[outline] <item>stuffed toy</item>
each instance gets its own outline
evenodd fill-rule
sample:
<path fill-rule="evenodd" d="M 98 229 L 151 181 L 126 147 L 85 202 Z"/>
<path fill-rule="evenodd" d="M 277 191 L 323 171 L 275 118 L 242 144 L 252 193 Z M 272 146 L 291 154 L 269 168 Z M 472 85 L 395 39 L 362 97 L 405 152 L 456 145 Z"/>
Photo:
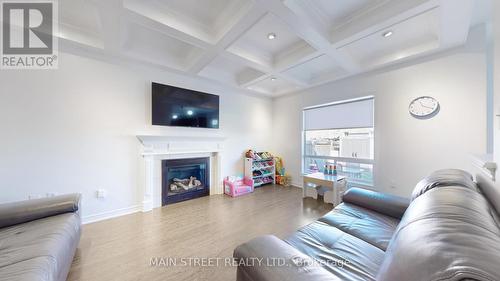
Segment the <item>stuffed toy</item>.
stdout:
<path fill-rule="evenodd" d="M 249 150 L 245 153 L 245 157 L 254 159 L 255 157 L 255 153 L 254 151 L 250 149 L 251 150 Z"/>

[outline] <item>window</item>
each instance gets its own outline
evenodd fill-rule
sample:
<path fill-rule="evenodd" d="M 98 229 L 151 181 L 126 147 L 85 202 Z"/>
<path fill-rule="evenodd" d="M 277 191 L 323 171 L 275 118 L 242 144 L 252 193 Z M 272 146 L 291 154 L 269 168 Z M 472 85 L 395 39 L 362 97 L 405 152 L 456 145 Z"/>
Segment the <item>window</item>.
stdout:
<path fill-rule="evenodd" d="M 373 97 L 362 99 L 319 106 L 304 109 L 303 156 L 303 173 L 309 173 L 324 170 L 325 165 L 330 164 L 336 165 L 338 174 L 346 176 L 351 186 L 373 186 L 374 144 Z"/>

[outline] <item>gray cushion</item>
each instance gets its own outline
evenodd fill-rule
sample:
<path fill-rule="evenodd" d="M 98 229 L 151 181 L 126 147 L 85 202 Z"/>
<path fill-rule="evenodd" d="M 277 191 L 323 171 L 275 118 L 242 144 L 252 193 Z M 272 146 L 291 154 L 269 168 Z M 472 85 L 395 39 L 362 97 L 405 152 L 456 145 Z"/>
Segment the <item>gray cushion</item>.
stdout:
<path fill-rule="evenodd" d="M 426 192 L 413 201 L 402 220 L 388 248 L 384 262 L 378 275 L 378 280 L 391 281 L 450 280 L 482 280 L 487 281 L 500 280 L 500 231 L 495 219 L 491 214 L 491 209 L 485 197 L 475 190 L 461 186 L 443 186 Z"/>
<path fill-rule="evenodd" d="M 54 216 L 0 229 L 0 281 L 31 281 L 35 280 L 40 281 L 61 281 L 66 280 L 67 274 L 80 238 L 80 216 L 75 213 L 67 213 L 60 215 Z"/>
<path fill-rule="evenodd" d="M 285 241 L 306 255 L 311 257 L 316 260 L 321 262 L 323 268 L 332 273 L 332 279 L 336 277 L 340 280 L 357 280 L 361 281 L 374 280 L 384 257 L 384 251 L 358 238 L 329 225 L 321 222 L 315 222 L 300 229 Z"/>
<path fill-rule="evenodd" d="M 478 188 L 474 182 L 471 174 L 465 171 L 457 169 L 445 169 L 443 170 L 439 170 L 435 172 L 423 179 L 417 184 L 413 191 L 412 196 L 412 200 L 414 200 L 421 195 L 430 190 L 437 187 L 450 186 L 463 186 L 475 190 Z"/>
<path fill-rule="evenodd" d="M 495 211 L 497 216 L 500 214 L 500 188 L 498 185 L 498 183 L 493 181 L 489 178 L 480 173 L 476 175 L 476 178 L 478 187 L 492 205 Z"/>
<path fill-rule="evenodd" d="M 341 230 L 365 241 L 385 251 L 398 225 L 400 220 L 383 214 L 348 203 L 342 203 L 333 210 L 318 220 L 336 227 Z"/>
<path fill-rule="evenodd" d="M 349 203 L 368 209 L 396 218 L 400 219 L 406 210 L 406 209 L 410 203 L 409 199 L 389 194 L 382 193 L 360 188 L 350 188 L 343 196 L 343 202 Z"/>
<path fill-rule="evenodd" d="M 341 279 L 333 278 L 332 274 L 321 266 L 316 266 L 316 262 L 310 257 L 305 255 L 290 245 L 276 237 L 271 235 L 266 235 L 251 240 L 246 243 L 239 246 L 234 250 L 234 257 L 244 263 L 239 263 L 236 276 L 238 281 L 286 280 L 287 281 L 301 281 L 305 280 L 326 281 L 341 281 Z"/>
<path fill-rule="evenodd" d="M 56 215 L 73 212 L 78 212 L 81 198 L 81 194 L 69 194 L 46 198 L 38 199 L 2 204 L 0 206 L 0 228 L 10 226 L 35 220 Z"/>

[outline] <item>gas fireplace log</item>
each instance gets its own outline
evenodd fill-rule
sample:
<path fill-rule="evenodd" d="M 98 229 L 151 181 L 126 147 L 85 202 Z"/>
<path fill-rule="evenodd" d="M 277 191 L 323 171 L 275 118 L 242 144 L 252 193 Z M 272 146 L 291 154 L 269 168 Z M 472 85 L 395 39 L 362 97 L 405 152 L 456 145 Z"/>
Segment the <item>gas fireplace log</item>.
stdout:
<path fill-rule="evenodd" d="M 173 182 L 175 182 L 170 185 L 170 189 L 174 191 L 179 190 L 177 189 L 181 188 L 185 190 L 188 190 L 196 187 L 201 186 L 201 181 L 197 180 L 197 178 L 195 177 L 191 177 L 188 179 L 181 179 L 175 178 L 174 177 Z"/>

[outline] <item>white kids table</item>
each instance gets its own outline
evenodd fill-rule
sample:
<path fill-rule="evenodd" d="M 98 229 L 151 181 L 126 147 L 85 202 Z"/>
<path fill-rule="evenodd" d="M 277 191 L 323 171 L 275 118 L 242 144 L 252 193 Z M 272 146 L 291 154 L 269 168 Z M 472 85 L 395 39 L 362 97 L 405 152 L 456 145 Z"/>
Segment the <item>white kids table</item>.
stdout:
<path fill-rule="evenodd" d="M 326 188 L 324 195 L 324 202 L 333 204 L 334 207 L 342 202 L 342 196 L 345 191 L 347 183 L 345 176 L 338 176 L 330 175 L 319 172 L 316 173 L 309 174 L 303 175 L 303 197 L 311 197 L 317 200 L 318 193 L 316 187 L 319 186 Z M 309 186 L 312 182 L 313 186 Z"/>

